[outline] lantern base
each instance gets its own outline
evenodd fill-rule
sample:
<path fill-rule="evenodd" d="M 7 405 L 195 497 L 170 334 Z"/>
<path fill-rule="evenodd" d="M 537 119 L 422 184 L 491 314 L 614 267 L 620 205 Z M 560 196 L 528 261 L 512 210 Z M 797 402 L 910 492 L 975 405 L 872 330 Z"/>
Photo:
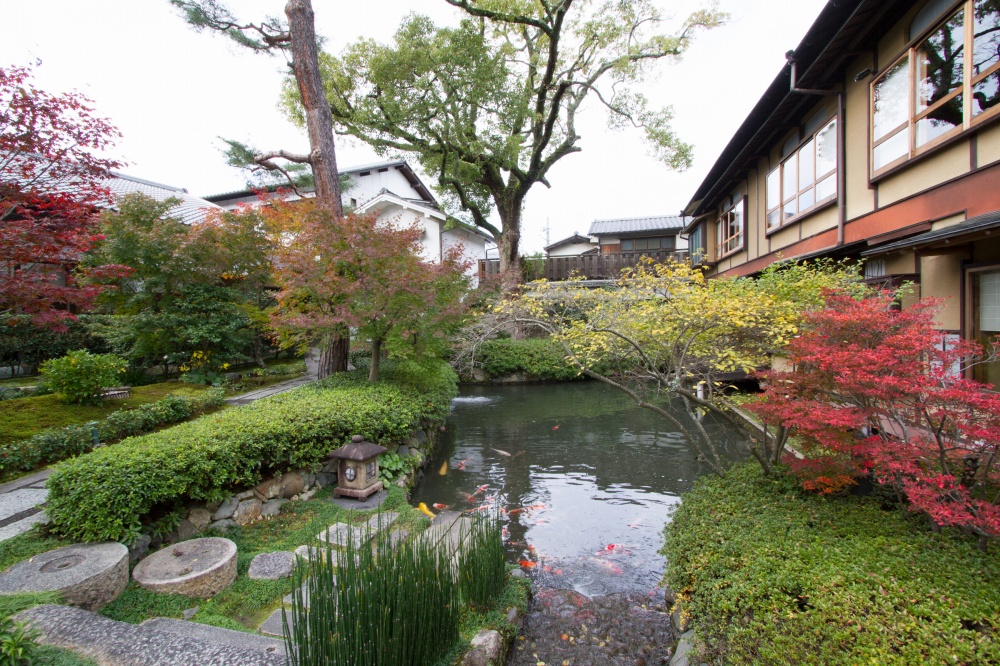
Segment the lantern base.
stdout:
<path fill-rule="evenodd" d="M 383 489 L 383 484 L 380 480 L 363 489 L 344 488 L 339 486 L 334 489 L 334 496 L 338 497 L 343 496 L 353 497 L 360 501 L 364 501 L 371 495 Z"/>

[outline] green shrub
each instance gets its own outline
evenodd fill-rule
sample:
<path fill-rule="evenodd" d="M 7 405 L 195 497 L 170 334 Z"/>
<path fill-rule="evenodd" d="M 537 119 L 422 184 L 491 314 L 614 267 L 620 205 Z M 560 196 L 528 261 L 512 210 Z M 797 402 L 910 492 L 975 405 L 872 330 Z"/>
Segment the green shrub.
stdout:
<path fill-rule="evenodd" d="M 93 354 L 85 350 L 75 350 L 62 357 L 44 362 L 39 368 L 45 385 L 58 395 L 65 402 L 79 404 L 95 404 L 101 400 L 100 395 L 102 390 L 119 384 L 127 366 L 126 360 L 112 354 Z"/>
<path fill-rule="evenodd" d="M 184 420 L 199 413 L 219 406 L 223 403 L 224 393 L 221 389 L 212 389 L 196 397 L 168 395 L 159 401 L 142 405 L 134 409 L 123 409 L 112 413 L 97 424 L 99 441 L 106 443 L 152 430 L 158 427 Z M 28 439 L 0 445 L 0 477 L 16 471 L 31 471 L 42 465 L 80 455 L 90 450 L 93 445 L 92 433 L 89 425 L 76 425 L 63 428 L 46 430 Z"/>
<path fill-rule="evenodd" d="M 521 340 L 503 339 L 485 341 L 480 347 L 476 356 L 476 366 L 488 373 L 493 377 L 502 377 L 517 373 L 524 373 L 536 379 L 567 381 L 579 378 L 579 371 L 566 360 L 563 348 L 557 343 L 549 339 L 527 339 Z"/>
<path fill-rule="evenodd" d="M 684 499 L 666 528 L 667 582 L 686 602 L 700 648 L 699 662 L 743 664 L 904 664 L 933 663 L 1000 664 L 1000 551 L 981 552 L 973 539 L 928 530 L 923 522 L 913 522 L 878 498 L 830 497 L 807 494 L 797 489 L 793 478 L 766 479 L 756 465 L 743 464 L 723 478 L 704 477 Z"/>
<path fill-rule="evenodd" d="M 99 449 L 59 465 L 48 480 L 50 492 L 47 509 L 54 531 L 80 541 L 124 540 L 137 533 L 144 519 L 156 508 L 168 508 L 180 500 L 216 500 L 230 487 L 254 485 L 265 472 L 302 468 L 319 462 L 332 449 L 348 442 L 357 433 L 374 442 L 400 441 L 422 423 L 441 421 L 447 415 L 451 399 L 457 392 L 455 375 L 445 363 L 421 365 L 410 362 L 387 366 L 382 382 L 370 384 L 362 373 L 343 373 L 292 391 L 213 414 L 158 432 L 122 441 L 118 446 Z"/>
<path fill-rule="evenodd" d="M 34 663 L 34 658 L 36 645 L 34 641 L 40 633 L 36 630 L 30 629 L 21 623 L 16 623 L 9 618 L 0 619 L 0 664 L 14 666 L 29 665 Z"/>

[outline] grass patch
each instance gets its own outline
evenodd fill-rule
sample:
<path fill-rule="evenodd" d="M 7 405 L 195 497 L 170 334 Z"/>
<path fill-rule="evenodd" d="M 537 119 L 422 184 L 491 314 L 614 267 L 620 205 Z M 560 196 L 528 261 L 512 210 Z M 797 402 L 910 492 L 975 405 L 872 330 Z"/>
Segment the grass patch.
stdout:
<path fill-rule="evenodd" d="M 181 396 L 193 396 L 207 390 L 207 386 L 190 385 L 175 381 L 171 381 L 131 388 L 131 397 L 125 400 L 108 400 L 93 406 L 61 403 L 54 394 L 0 401 L 0 443 L 7 443 L 25 439 L 47 428 L 59 428 L 103 419 L 113 412 L 155 402 L 170 394 Z"/>
<path fill-rule="evenodd" d="M 76 654 L 69 650 L 64 649 L 52 646 L 39 646 L 33 653 L 31 662 L 32 666 L 97 666 L 96 662 Z"/>
<path fill-rule="evenodd" d="M 666 530 L 667 582 L 687 604 L 699 646 L 699 660 L 711 663 L 828 664 L 1000 663 L 1000 552 L 995 543 L 989 553 L 978 550 L 976 541 L 949 531 L 934 533 L 914 516 L 906 517 L 879 497 L 827 497 L 803 493 L 791 478 L 766 479 L 754 463 L 737 466 L 726 478 L 704 477 L 684 499 Z"/>

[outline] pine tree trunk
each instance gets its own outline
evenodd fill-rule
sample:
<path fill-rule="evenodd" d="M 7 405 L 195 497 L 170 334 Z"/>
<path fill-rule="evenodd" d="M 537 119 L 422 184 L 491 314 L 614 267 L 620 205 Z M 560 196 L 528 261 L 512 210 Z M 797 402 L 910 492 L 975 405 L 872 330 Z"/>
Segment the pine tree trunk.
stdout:
<path fill-rule="evenodd" d="M 348 370 L 349 346 L 349 335 L 337 335 L 325 340 L 321 343 L 318 371 L 318 379 L 322 379 L 338 372 L 344 372 Z"/>
<path fill-rule="evenodd" d="M 369 381 L 374 383 L 378 381 L 380 372 L 380 367 L 382 347 L 382 341 L 378 339 L 372 339 L 372 353 L 370 370 L 369 375 Z"/>
<path fill-rule="evenodd" d="M 323 88 L 319 69 L 313 11 L 311 0 L 288 0 L 284 11 L 288 19 L 293 69 L 304 109 L 310 145 L 310 159 L 315 185 L 316 201 L 318 205 L 328 208 L 338 220 L 343 214 L 335 150 L 332 115 Z M 349 336 L 334 334 L 325 345 L 320 358 L 319 377 L 323 378 L 335 372 L 347 371 L 349 359 Z"/>

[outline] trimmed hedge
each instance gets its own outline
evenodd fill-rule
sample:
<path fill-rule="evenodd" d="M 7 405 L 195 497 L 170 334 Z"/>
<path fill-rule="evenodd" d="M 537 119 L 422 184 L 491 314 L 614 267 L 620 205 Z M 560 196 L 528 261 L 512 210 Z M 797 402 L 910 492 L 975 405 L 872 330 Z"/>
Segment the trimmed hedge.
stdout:
<path fill-rule="evenodd" d="M 179 422 L 222 404 L 225 393 L 220 389 L 212 389 L 197 397 L 168 395 L 159 401 L 138 406 L 134 409 L 124 409 L 111 413 L 97 425 L 99 439 L 103 444 L 147 432 L 161 426 Z M 93 443 L 90 425 L 76 425 L 43 431 L 29 438 L 0 446 L 0 477 L 16 471 L 31 471 L 42 465 L 82 454 L 90 450 Z"/>
<path fill-rule="evenodd" d="M 100 449 L 59 465 L 47 482 L 50 492 L 47 509 L 52 530 L 67 537 L 82 541 L 129 540 L 138 534 L 143 521 L 153 510 L 189 500 L 208 501 L 222 499 L 230 488 L 256 484 L 265 472 L 305 467 L 321 461 L 330 450 L 347 442 L 357 433 L 375 442 L 401 441 L 422 423 L 444 420 L 457 389 L 455 373 L 444 363 L 421 365 L 410 362 L 387 366 L 382 381 L 371 385 L 362 373 L 346 373 L 244 406 L 209 415 L 163 431 L 122 441 L 117 447 Z"/>
<path fill-rule="evenodd" d="M 988 552 L 979 551 L 976 541 L 953 532 L 933 533 L 912 516 L 908 519 L 884 497 L 829 497 L 803 493 L 791 478 L 766 479 L 755 463 L 737 466 L 725 479 L 705 477 L 687 494 L 665 530 L 668 567 L 665 578 L 691 616 L 699 651 L 697 662 L 736 664 L 906 664 L 929 663 L 998 664 L 1000 660 L 1000 551 L 995 546 Z"/>
<path fill-rule="evenodd" d="M 475 365 L 493 377 L 503 377 L 517 373 L 524 373 L 538 380 L 568 381 L 580 378 L 579 371 L 566 360 L 563 348 L 557 343 L 549 339 L 496 339 L 484 341 L 477 352 Z"/>

